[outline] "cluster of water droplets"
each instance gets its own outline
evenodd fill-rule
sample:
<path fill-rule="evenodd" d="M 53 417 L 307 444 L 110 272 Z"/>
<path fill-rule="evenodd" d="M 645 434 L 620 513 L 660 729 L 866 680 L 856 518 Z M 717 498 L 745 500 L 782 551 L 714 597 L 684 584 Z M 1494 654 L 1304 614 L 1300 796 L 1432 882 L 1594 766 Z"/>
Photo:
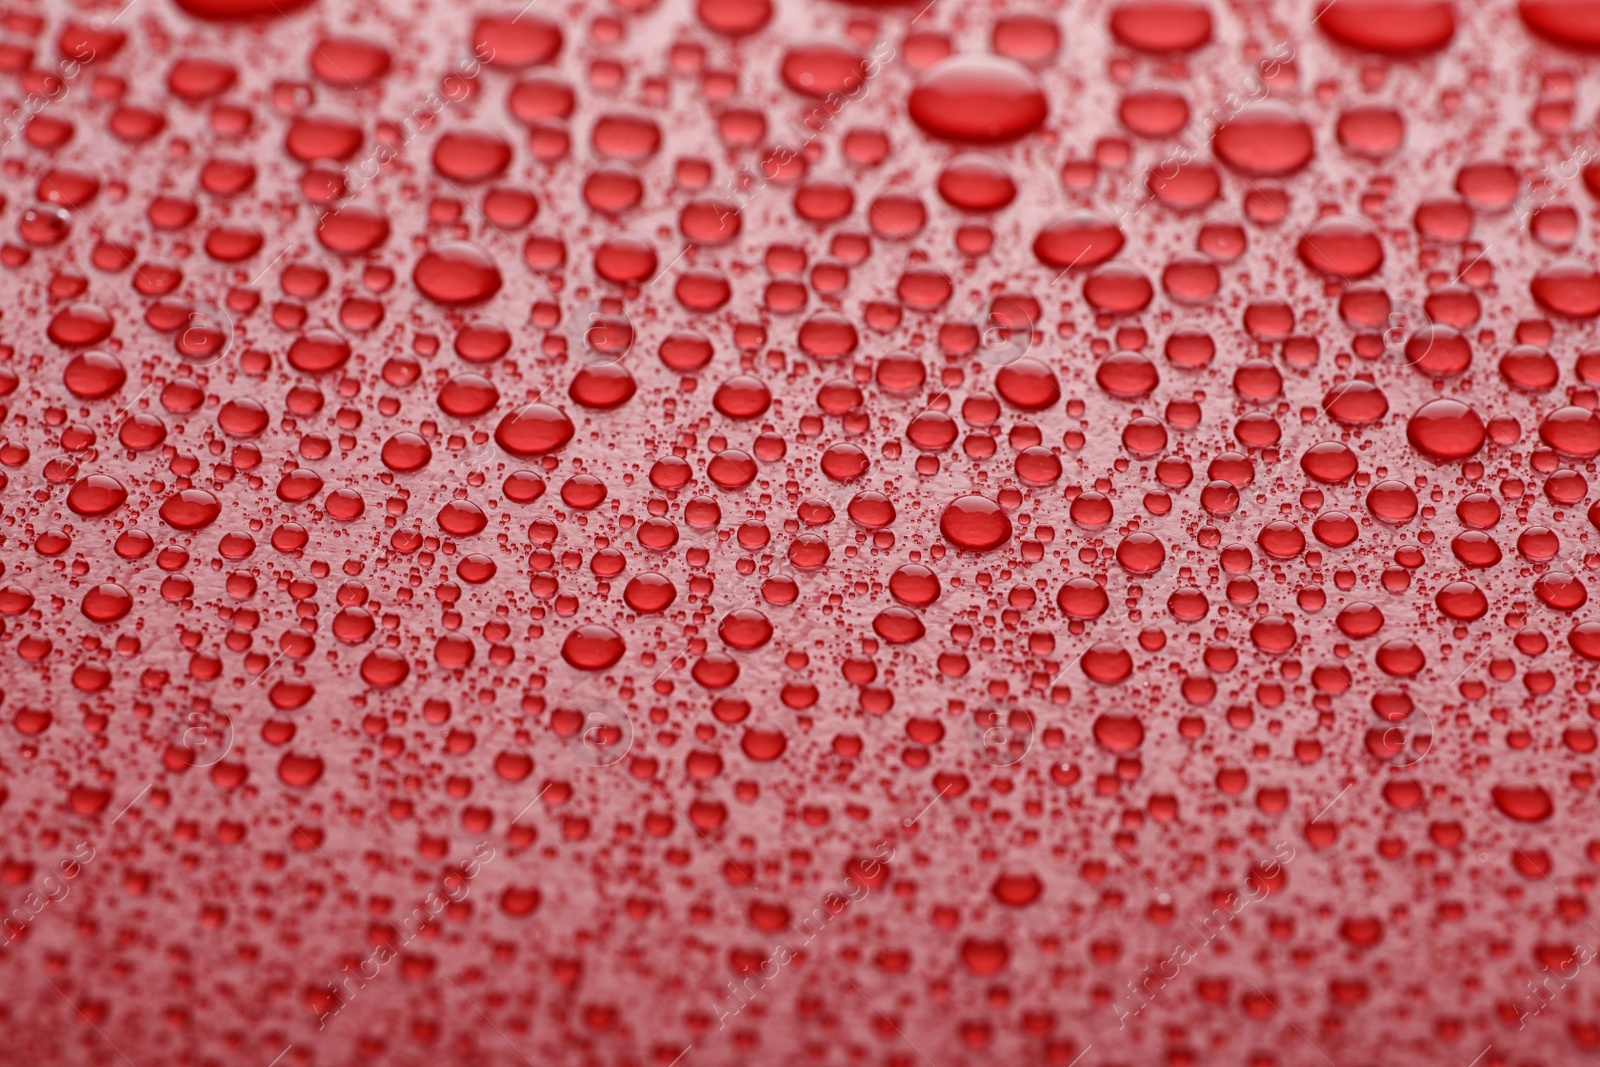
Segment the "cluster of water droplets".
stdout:
<path fill-rule="evenodd" d="M 126 11 L 0 11 L 0 74 L 28 100 L 5 133 L 0 255 L 0 680 L 0 886 L 10 909 L 0 1018 L 34 1062 L 232 1062 L 245 1047 L 290 1064 L 486 1062 L 515 1049 L 551 1062 L 916 1062 L 1046 1062 L 1287 1064 L 1384 1060 L 1564 1065 L 1600 1047 L 1600 1003 L 1591 990 L 1527 993 L 1590 946 L 1599 626 L 1588 606 L 1600 429 L 1593 10 L 1579 0 L 1354 0 L 1268 7 L 1190 0 L 983 6 L 723 0 L 411 9 L 327 0 L 141 0 Z M 485 841 L 497 851 L 415 938 L 403 921 Z M 49 908 L 19 903 L 83 841 L 97 851 Z M 344 980 L 381 945 L 400 965 L 355 987 Z M 1198 948 L 1174 979 L 1158 969 L 1182 940 Z M 800 959 L 771 972 L 776 942 Z"/>

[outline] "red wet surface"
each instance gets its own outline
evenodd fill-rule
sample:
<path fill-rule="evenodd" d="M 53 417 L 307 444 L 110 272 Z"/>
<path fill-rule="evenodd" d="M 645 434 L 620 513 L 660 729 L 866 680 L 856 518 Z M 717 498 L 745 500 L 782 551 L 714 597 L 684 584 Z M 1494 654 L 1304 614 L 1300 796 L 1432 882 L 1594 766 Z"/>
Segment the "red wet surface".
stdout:
<path fill-rule="evenodd" d="M 49 0 L 0 9 L 0 911 L 0 1059 L 9 1064 L 883 1064 L 1568 1066 L 1600 1052 L 1595 613 L 1600 283 L 1596 268 L 1600 7 L 1583 0 L 888 2 L 685 0 L 511 4 L 313 0 Z"/>

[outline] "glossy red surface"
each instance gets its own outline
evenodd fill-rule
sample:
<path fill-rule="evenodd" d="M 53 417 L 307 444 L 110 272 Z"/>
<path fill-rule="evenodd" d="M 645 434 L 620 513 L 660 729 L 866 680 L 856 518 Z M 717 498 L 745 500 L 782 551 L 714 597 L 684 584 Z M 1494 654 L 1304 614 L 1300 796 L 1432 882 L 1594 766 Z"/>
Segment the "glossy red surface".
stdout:
<path fill-rule="evenodd" d="M 1066 0 L 1062 3 L 537 0 L 523 8 L 410 0 L 48 0 L 0 9 L 0 742 L 0 1060 L 33 1065 L 932 1064 L 1567 1067 L 1600 1053 L 1596 765 L 1595 462 L 1600 450 L 1596 5 L 1578 0 Z"/>

